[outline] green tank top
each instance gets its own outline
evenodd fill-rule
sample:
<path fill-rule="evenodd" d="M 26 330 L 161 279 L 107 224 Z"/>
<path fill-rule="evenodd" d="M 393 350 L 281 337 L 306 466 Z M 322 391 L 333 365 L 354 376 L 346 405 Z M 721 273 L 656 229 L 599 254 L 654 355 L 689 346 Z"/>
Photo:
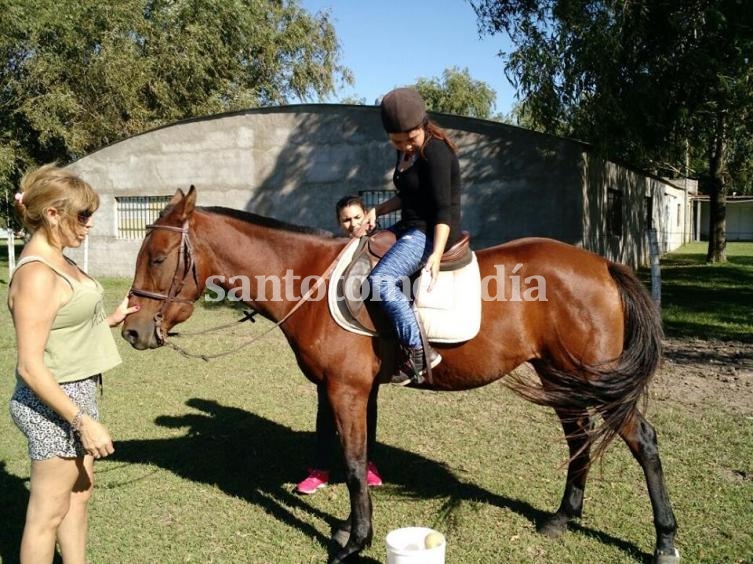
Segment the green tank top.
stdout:
<path fill-rule="evenodd" d="M 23 265 L 32 262 L 40 262 L 46 265 L 59 275 L 71 286 L 73 293 L 70 300 L 59 309 L 54 320 L 45 348 L 44 355 L 45 364 L 54 375 L 58 383 L 66 383 L 84 379 L 104 372 L 122 363 L 110 328 L 106 321 L 103 299 L 103 287 L 91 277 L 90 284 L 77 281 L 59 270 L 44 259 L 36 256 L 29 256 L 22 259 L 17 263 L 16 270 Z"/>

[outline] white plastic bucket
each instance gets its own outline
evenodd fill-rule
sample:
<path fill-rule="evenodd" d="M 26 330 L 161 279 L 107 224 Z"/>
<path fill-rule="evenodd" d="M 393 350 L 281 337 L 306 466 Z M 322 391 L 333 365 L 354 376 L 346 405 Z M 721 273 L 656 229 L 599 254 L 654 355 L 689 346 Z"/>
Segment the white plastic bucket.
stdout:
<path fill-rule="evenodd" d="M 430 549 L 425 548 L 424 540 L 428 534 L 437 531 L 426 527 L 407 527 L 391 531 L 386 537 L 387 559 L 387 564 L 444 564 L 445 558 L 446 541 Z"/>

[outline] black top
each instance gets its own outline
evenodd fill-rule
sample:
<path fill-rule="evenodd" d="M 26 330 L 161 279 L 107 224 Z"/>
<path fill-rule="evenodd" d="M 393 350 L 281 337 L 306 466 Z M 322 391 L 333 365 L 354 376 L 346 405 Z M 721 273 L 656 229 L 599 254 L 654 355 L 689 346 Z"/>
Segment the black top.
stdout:
<path fill-rule="evenodd" d="M 431 138 L 424 147 L 423 156 L 419 153 L 413 165 L 403 171 L 399 170 L 400 152 L 398 152 L 393 181 L 402 204 L 400 220 L 395 226 L 399 236 L 403 230 L 416 227 L 433 238 L 434 227 L 438 222 L 449 225 L 450 231 L 445 250 L 451 247 L 461 236 L 460 225 L 460 192 L 461 186 L 458 157 L 445 142 L 439 139 Z"/>

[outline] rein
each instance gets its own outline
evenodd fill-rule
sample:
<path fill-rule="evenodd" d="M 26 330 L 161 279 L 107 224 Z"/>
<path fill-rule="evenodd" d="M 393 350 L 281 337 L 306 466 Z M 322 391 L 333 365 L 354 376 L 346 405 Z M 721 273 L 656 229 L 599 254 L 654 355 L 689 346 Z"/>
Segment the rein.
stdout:
<path fill-rule="evenodd" d="M 164 318 L 163 313 L 164 308 L 171 302 L 192 304 L 195 300 L 177 297 L 182 290 L 189 272 L 192 272 L 198 288 L 198 282 L 195 262 L 192 257 L 190 240 L 188 236 L 188 221 L 181 227 L 151 224 L 146 227 L 151 230 L 160 229 L 181 233 L 181 239 L 178 262 L 174 276 L 167 294 L 153 292 L 132 287 L 129 294 L 135 295 L 164 302 L 153 318 L 155 325 L 155 331 L 159 345 L 166 344 L 188 358 L 200 358 L 205 361 L 229 355 L 234 353 L 265 337 L 284 323 L 305 303 L 309 300 L 324 282 L 328 280 L 336 264 L 348 248 L 347 244 L 328 266 L 323 274 L 309 290 L 282 318 L 268 329 L 246 341 L 239 346 L 232 349 L 211 355 L 192 353 L 172 342 L 168 342 L 163 334 L 161 327 Z M 246 313 L 243 318 L 235 322 L 198 332 L 184 335 L 199 335 L 227 328 L 236 324 L 247 320 L 254 321 L 253 314 Z M 180 275 L 181 258 L 185 266 L 182 277 Z M 169 333 L 169 336 L 181 336 L 181 332 Z"/>
<path fill-rule="evenodd" d="M 316 283 L 291 309 L 284 317 L 262 333 L 247 340 L 237 347 L 222 352 L 209 355 L 190 352 L 171 341 L 165 343 L 184 356 L 190 358 L 199 358 L 206 361 L 230 355 L 260 340 L 279 327 L 286 321 L 308 300 L 330 274 L 332 269 L 330 266 L 324 276 L 319 278 Z M 192 334 L 197 335 L 208 333 L 229 327 L 241 322 L 248 320 L 254 321 L 252 315 L 246 314 L 243 318 L 235 322 L 227 324 Z M 176 336 L 181 336 L 181 333 L 170 334 Z"/>

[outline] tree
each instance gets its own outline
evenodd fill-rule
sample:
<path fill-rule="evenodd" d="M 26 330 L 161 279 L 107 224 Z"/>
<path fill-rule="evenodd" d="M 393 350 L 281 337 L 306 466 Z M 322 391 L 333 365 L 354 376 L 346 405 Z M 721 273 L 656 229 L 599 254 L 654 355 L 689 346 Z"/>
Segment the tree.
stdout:
<path fill-rule="evenodd" d="M 731 184 L 739 191 L 749 186 L 753 155 L 749 150 L 753 124 L 753 12 L 744 0 L 616 0 L 472 0 L 483 33 L 507 33 L 516 48 L 510 55 L 505 68 L 509 79 L 522 91 L 523 113 L 546 131 L 588 140 L 606 158 L 626 160 L 663 176 L 694 175 L 700 179 L 712 202 L 708 261 L 726 261 L 725 200 Z"/>
<path fill-rule="evenodd" d="M 441 82 L 438 78 L 419 78 L 414 87 L 420 92 L 426 103 L 428 110 L 485 119 L 490 119 L 496 96 L 496 92 L 483 82 L 475 80 L 471 77 L 467 68 L 462 71 L 454 67 L 444 70 Z"/>
<path fill-rule="evenodd" d="M 117 140 L 181 119 L 221 112 L 321 98 L 335 90 L 336 80 L 352 83 L 350 71 L 339 64 L 339 45 L 327 14 L 309 15 L 293 0 L 122 0 L 113 3 L 94 0 L 0 0 L 0 137 L 0 188 L 7 192 L 16 185 L 21 171 L 30 165 L 54 160 L 67 162 Z"/>
<path fill-rule="evenodd" d="M 360 105 L 369 105 L 365 97 L 361 97 L 354 95 L 350 95 L 352 96 L 347 96 L 343 98 L 338 102 L 339 104 Z"/>

